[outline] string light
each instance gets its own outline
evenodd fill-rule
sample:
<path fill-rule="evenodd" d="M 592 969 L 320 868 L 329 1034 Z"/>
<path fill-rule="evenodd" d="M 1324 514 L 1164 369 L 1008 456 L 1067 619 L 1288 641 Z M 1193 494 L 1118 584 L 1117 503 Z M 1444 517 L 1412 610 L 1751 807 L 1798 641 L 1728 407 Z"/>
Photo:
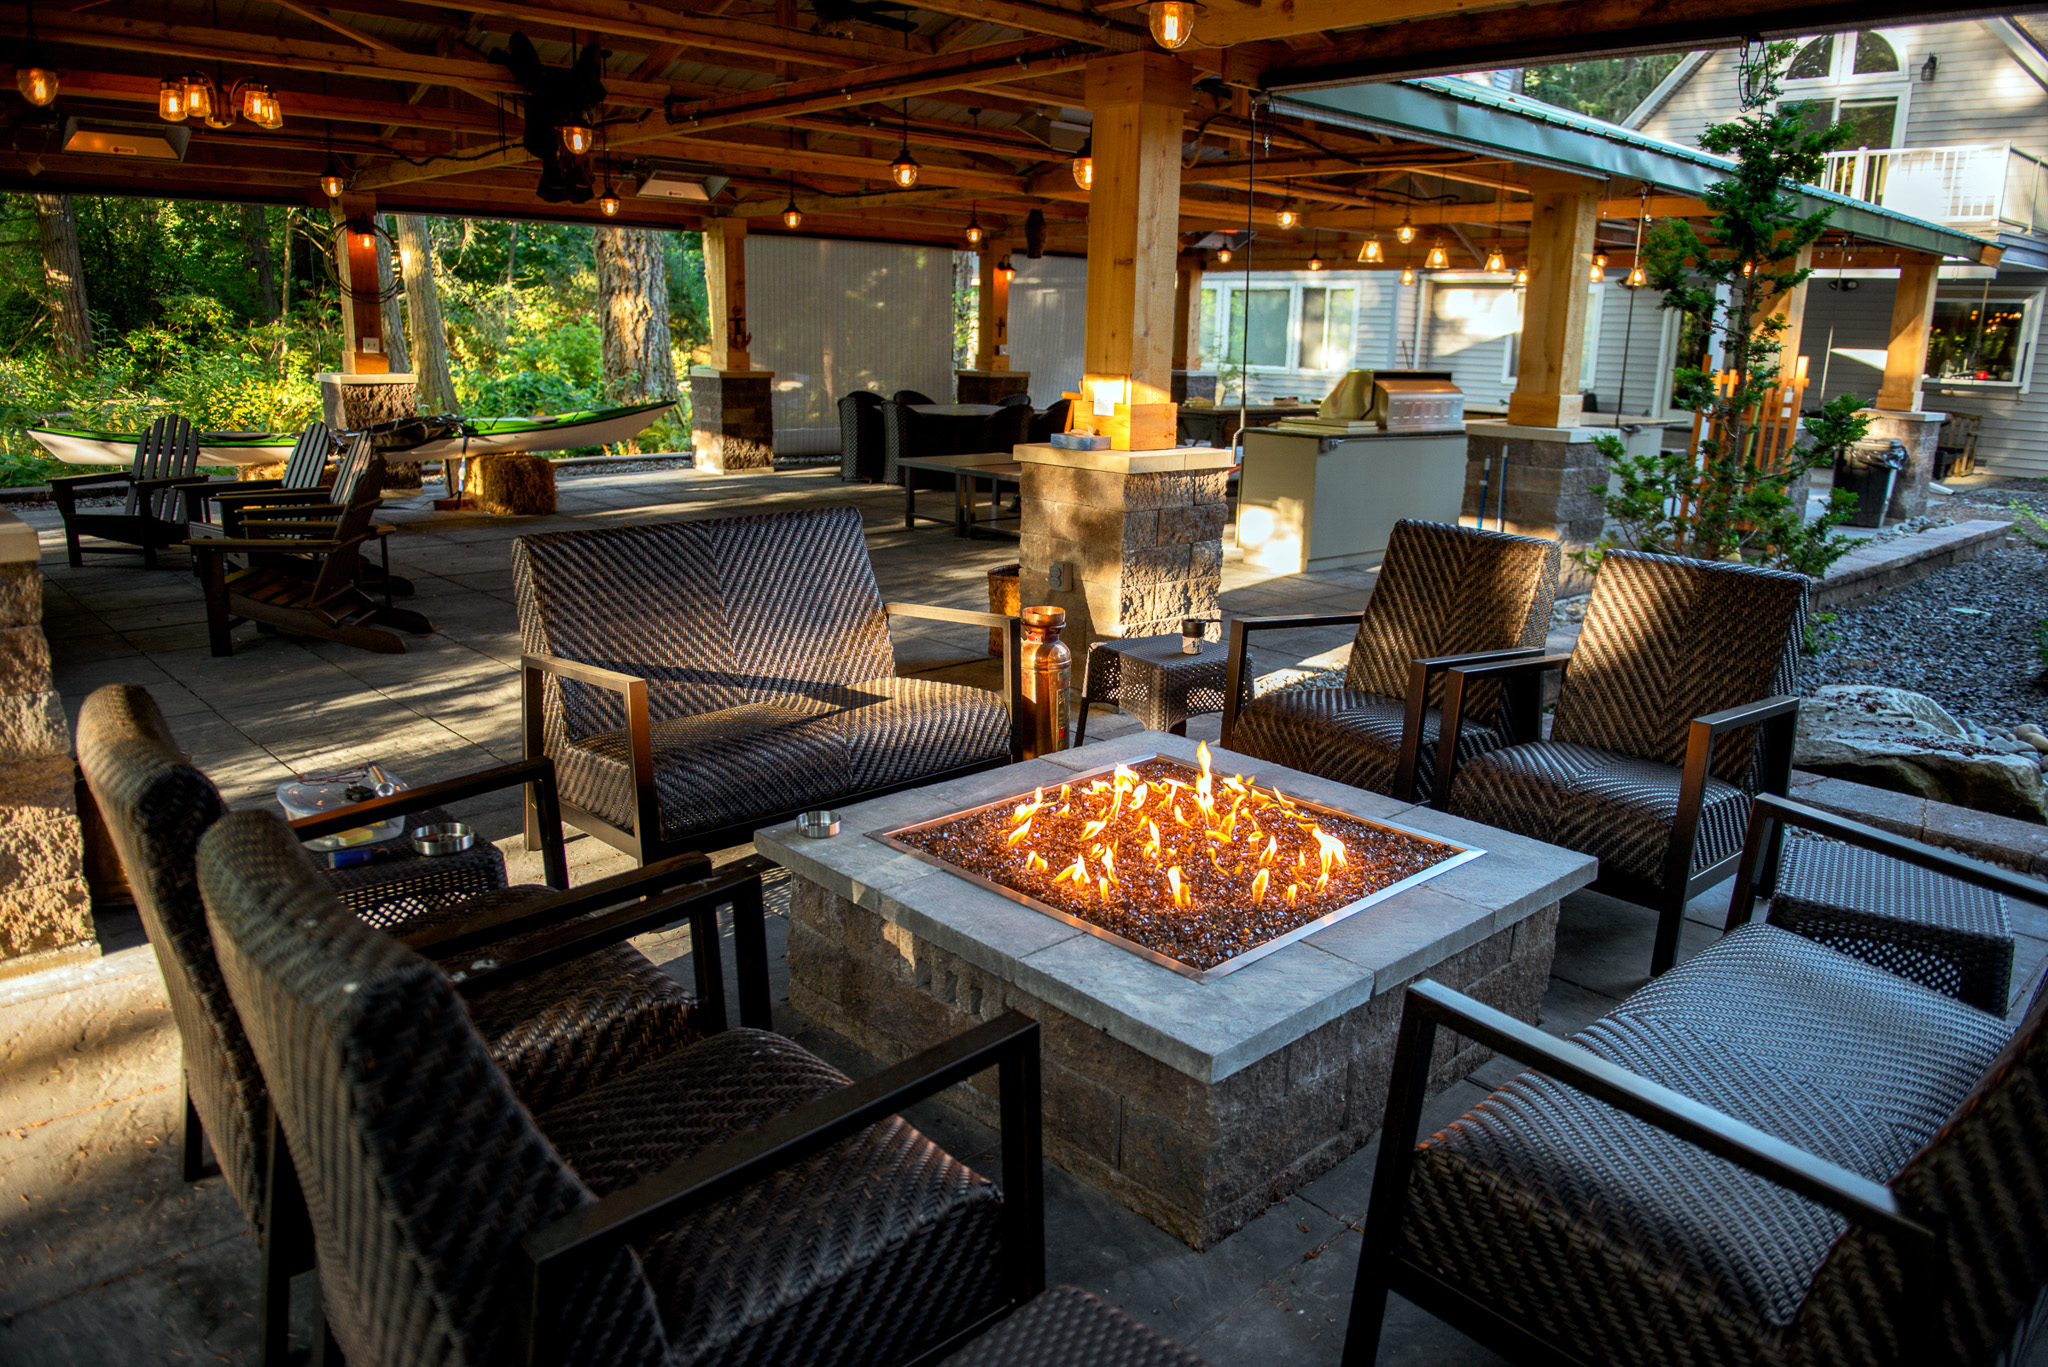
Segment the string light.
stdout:
<path fill-rule="evenodd" d="M 1093 163 L 1092 158 L 1092 139 L 1085 143 L 1072 159 L 1070 164 L 1073 177 L 1077 187 L 1084 191 L 1092 190 Z"/>
<path fill-rule="evenodd" d="M 1184 47 L 1192 38 L 1195 18 L 1206 12 L 1205 7 L 1190 0 L 1155 0 L 1146 6 L 1150 31 L 1154 39 L 1161 47 L 1170 51 Z"/>

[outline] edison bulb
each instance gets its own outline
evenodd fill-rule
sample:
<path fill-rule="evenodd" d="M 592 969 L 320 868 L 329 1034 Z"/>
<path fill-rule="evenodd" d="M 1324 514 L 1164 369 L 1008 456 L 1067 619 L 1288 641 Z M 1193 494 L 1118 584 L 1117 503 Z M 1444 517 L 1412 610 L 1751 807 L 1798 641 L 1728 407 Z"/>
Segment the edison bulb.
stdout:
<path fill-rule="evenodd" d="M 1410 285 L 1416 283 L 1416 272 L 1412 266 L 1406 266 L 1401 270 L 1400 283 Z"/>
<path fill-rule="evenodd" d="M 322 191 L 328 198 L 338 198 L 346 188 L 344 178 L 337 174 L 329 173 L 322 176 L 319 183 Z"/>
<path fill-rule="evenodd" d="M 1157 0 L 1149 8 L 1149 26 L 1154 40 L 1167 50 L 1177 50 L 1186 45 L 1192 36 L 1194 20 L 1199 7 L 1186 0 Z"/>
<path fill-rule="evenodd" d="M 907 190 L 916 186 L 921 168 L 905 146 L 889 167 L 892 180 L 899 188 Z"/>
<path fill-rule="evenodd" d="M 1311 257 L 1307 267 L 1311 271 L 1320 271 L 1324 268 L 1324 264 L 1319 255 Z"/>
<path fill-rule="evenodd" d="M 1411 221 L 1405 218 L 1396 231 L 1398 241 L 1405 245 L 1413 242 L 1417 232 Z"/>
<path fill-rule="evenodd" d="M 1428 269 L 1435 270 L 1447 269 L 1448 263 L 1448 257 L 1444 247 L 1440 244 L 1433 244 L 1428 253 L 1425 264 Z"/>
<path fill-rule="evenodd" d="M 59 84 L 59 76 L 54 70 L 34 66 L 20 68 L 17 73 L 17 88 L 22 97 L 30 104 L 39 107 L 46 107 L 53 103 L 57 96 Z"/>
<path fill-rule="evenodd" d="M 1372 237 L 1366 241 L 1359 257 L 1360 261 L 1373 264 L 1383 263 L 1384 259 L 1383 245 L 1377 237 Z"/>
<path fill-rule="evenodd" d="M 1497 249 L 1490 252 L 1487 258 L 1484 269 L 1490 273 L 1500 273 L 1505 270 L 1504 255 Z"/>
<path fill-rule="evenodd" d="M 559 129 L 560 140 L 564 149 L 573 155 L 581 156 L 587 153 L 594 144 L 595 136 L 593 131 L 590 127 L 578 124 L 564 124 Z"/>
<path fill-rule="evenodd" d="M 978 224 L 971 222 L 966 231 L 966 240 L 970 246 L 979 245 L 983 237 L 983 231 Z"/>
<path fill-rule="evenodd" d="M 160 81 L 158 112 L 160 118 L 168 122 L 182 122 L 188 115 L 183 78 L 169 77 Z"/>
<path fill-rule="evenodd" d="M 1290 207 L 1282 207 L 1275 216 L 1279 228 L 1294 228 L 1299 222 L 1299 213 Z"/>
<path fill-rule="evenodd" d="M 783 224 L 787 229 L 794 230 L 799 227 L 802 219 L 801 213 L 791 201 L 785 209 L 781 217 Z"/>
<path fill-rule="evenodd" d="M 1228 265 L 1232 258 L 1232 251 L 1228 248 L 1220 248 L 1216 253 L 1219 264 Z"/>

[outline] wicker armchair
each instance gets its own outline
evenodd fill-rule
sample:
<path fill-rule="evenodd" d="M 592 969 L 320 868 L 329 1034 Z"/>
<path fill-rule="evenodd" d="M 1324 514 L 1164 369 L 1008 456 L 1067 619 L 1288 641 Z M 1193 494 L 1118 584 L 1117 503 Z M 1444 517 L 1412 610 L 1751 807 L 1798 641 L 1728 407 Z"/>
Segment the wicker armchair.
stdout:
<path fill-rule="evenodd" d="M 933 405 L 935 401 L 921 392 L 909 389 L 900 389 L 891 395 L 891 401 L 905 405 Z"/>
<path fill-rule="evenodd" d="M 1802 575 L 1733 564 L 1615 551 L 1603 559 L 1575 652 L 1446 670 L 1434 804 L 1463 816 L 1600 857 L 1597 889 L 1650 908 L 1659 914 L 1650 972 L 1662 973 L 1674 963 L 1685 902 L 1735 871 L 1752 795 L 1762 790 L 1783 794 L 1789 780 L 1799 657 L 1805 639 L 1808 579 Z M 1467 760 L 1460 748 L 1464 691 L 1479 682 L 1532 680 L 1549 669 L 1565 670 L 1548 741 L 1524 741 Z"/>
<path fill-rule="evenodd" d="M 1743 925 L 1567 1041 L 1557 1040 L 1430 981 L 1408 990 L 1344 1360 L 1353 1367 L 1373 1363 L 1390 1288 L 1514 1360 L 1563 1363 L 1853 1367 L 2038 1363 L 2048 1340 L 2048 1123 L 2048 991 L 2039 992 L 2016 1032 L 1998 1018 L 1774 925 Z M 1435 1035 L 1442 1027 L 1529 1067 L 1418 1147 L 1416 1142 Z M 2048 886 L 1846 822 L 1831 832 L 2009 898 L 2048 908 Z M 1789 807 L 1752 825 L 1751 855 L 1770 846 L 1759 834 L 1776 819 L 1821 818 Z M 1746 919 L 1751 862 L 1738 882 L 1737 903 Z"/>
<path fill-rule="evenodd" d="M 856 509 L 835 507 L 788 513 L 521 537 L 511 551 L 524 650 L 523 731 L 526 757 L 553 759 L 562 778 L 564 817 L 572 824 L 645 861 L 682 848 L 720 849 L 797 813 L 1008 763 L 1017 749 L 1018 621 L 992 613 L 884 602 L 877 588 Z M 888 619 L 907 615 L 1004 631 L 1003 693 L 896 675 Z"/>
<path fill-rule="evenodd" d="M 1028 429 L 1028 440 L 1033 443 L 1043 444 L 1050 441 L 1052 434 L 1066 431 L 1072 400 L 1062 398 L 1048 406 L 1044 412 L 1035 415 Z"/>
<path fill-rule="evenodd" d="M 919 413 L 906 404 L 890 400 L 879 409 L 884 442 L 883 482 L 902 485 L 918 490 L 952 489 L 951 476 L 935 471 L 902 469 L 899 464 L 900 460 L 959 453 L 955 440 L 958 424 L 938 420 Z"/>
<path fill-rule="evenodd" d="M 1375 589 L 1361 613 L 1233 620 L 1221 742 L 1227 748 L 1410 802 L 1432 796 L 1445 669 L 1490 660 L 1537 655 L 1549 626 L 1559 564 L 1555 541 L 1403 519 L 1393 530 Z M 1261 631 L 1354 623 L 1358 623 L 1343 688 L 1284 691 L 1248 701 L 1247 653 L 1251 636 Z M 1459 755 L 1468 758 L 1534 735 L 1536 692 L 1493 685 L 1467 703 Z"/>
<path fill-rule="evenodd" d="M 1030 427 L 1034 414 L 1028 402 L 1028 396 L 1012 396 L 1025 398 L 1023 403 L 999 405 L 999 411 L 986 420 L 979 450 L 1008 452 L 1029 440 Z"/>
<path fill-rule="evenodd" d="M 303 1266 L 272 1233 L 294 1215 L 280 1208 L 268 1145 L 270 1100 L 222 981 L 196 884 L 196 846 L 226 810 L 215 786 L 183 758 L 155 702 L 139 687 L 112 684 L 90 695 L 79 716 L 78 751 L 86 782 L 122 862 L 164 979 L 183 1052 L 183 1167 L 187 1181 L 201 1178 L 208 1146 L 262 1247 L 265 1362 L 283 1362 L 288 1278 Z M 692 926 L 703 1006 L 633 949 L 618 943 L 472 1000 L 471 1011 L 517 1091 L 537 1106 L 548 1106 L 723 1025 L 723 990 L 715 914 Z M 645 896 L 649 928 L 681 918 L 659 895 L 705 875 L 708 865 L 691 856 L 567 894 L 533 886 L 507 889 L 389 925 L 402 937 L 446 939 L 477 925 L 492 940 L 512 932 L 490 930 L 491 922 L 520 917 L 515 932 L 531 931 L 530 917 L 555 922 Z M 303 840 L 405 811 L 454 801 L 533 782 L 552 817 L 554 781 L 546 765 L 518 765 L 344 809 L 297 825 Z M 742 920 L 743 1020 L 766 1023 L 765 948 L 757 914 Z M 567 887 L 567 869 L 558 820 L 550 820 L 546 866 L 556 888 Z"/>
<path fill-rule="evenodd" d="M 1037 1024 L 1012 1012 L 857 1084 L 781 1036 L 746 1029 L 713 1036 L 546 1111 L 524 1106 L 492 1058 L 448 976 L 415 952 L 347 915 L 319 882 L 289 832 L 267 812 L 227 815 L 201 841 L 198 877 L 228 990 L 266 1081 L 312 1217 L 328 1330 L 353 1367 L 432 1362 L 646 1364 L 808 1363 L 829 1366 L 899 1362 L 972 1331 L 1043 1287 Z M 992 1067 L 1000 1071 L 1003 1193 L 929 1141 L 895 1112 Z"/>
<path fill-rule="evenodd" d="M 847 481 L 877 482 L 884 479 L 884 442 L 880 410 L 885 401 L 882 396 L 871 391 L 860 390 L 844 395 L 837 404 L 842 441 L 841 479 Z"/>

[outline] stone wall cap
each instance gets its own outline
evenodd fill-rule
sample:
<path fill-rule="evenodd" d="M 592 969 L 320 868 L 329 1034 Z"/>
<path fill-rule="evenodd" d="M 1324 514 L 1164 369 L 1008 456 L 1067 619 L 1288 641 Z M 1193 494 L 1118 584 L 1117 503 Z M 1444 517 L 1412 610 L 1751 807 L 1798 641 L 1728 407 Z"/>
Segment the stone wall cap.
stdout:
<path fill-rule="evenodd" d="M 35 529 L 13 512 L 0 508 L 0 564 L 23 563 L 37 563 L 40 559 L 40 543 Z"/>
<path fill-rule="evenodd" d="M 1016 445 L 1012 454 L 1019 463 L 1099 470 L 1122 474 L 1161 473 L 1226 469 L 1236 464 L 1229 449 L 1206 447 L 1185 447 L 1146 451 L 1068 450 L 1041 443 Z"/>

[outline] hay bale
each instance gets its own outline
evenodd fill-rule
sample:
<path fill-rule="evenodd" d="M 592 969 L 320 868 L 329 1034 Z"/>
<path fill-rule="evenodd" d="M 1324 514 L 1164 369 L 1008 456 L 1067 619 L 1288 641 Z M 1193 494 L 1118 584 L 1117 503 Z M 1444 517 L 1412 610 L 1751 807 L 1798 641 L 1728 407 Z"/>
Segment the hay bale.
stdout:
<path fill-rule="evenodd" d="M 237 471 L 237 480 L 282 479 L 287 467 L 285 463 L 276 463 L 263 465 L 247 465 L 239 467 Z"/>
<path fill-rule="evenodd" d="M 471 460 L 467 486 L 467 495 L 480 510 L 497 515 L 549 515 L 556 511 L 555 475 L 552 462 L 544 457 L 528 455 L 495 455 L 475 457 Z"/>

